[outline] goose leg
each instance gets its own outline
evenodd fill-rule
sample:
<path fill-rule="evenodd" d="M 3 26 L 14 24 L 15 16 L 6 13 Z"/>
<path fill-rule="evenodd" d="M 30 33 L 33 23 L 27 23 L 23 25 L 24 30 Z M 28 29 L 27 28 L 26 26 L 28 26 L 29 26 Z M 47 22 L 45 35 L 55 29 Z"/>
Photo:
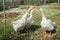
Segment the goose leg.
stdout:
<path fill-rule="evenodd" d="M 15 35 L 18 36 L 18 33 L 17 30 Z"/>
<path fill-rule="evenodd" d="M 44 38 L 48 37 L 47 36 L 47 33 L 45 31 Z"/>
<path fill-rule="evenodd" d="M 51 32 L 52 31 L 48 30 L 45 32 L 47 33 L 47 37 L 50 38 L 51 38 Z"/>
<path fill-rule="evenodd" d="M 50 39 L 52 37 L 51 30 L 48 36 Z"/>

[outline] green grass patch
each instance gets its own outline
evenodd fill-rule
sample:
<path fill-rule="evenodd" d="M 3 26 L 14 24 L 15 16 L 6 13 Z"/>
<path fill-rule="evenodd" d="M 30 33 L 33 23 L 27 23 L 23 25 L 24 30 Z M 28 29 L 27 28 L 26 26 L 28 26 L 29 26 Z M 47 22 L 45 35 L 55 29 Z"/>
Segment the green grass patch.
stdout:
<path fill-rule="evenodd" d="M 34 39 L 34 40 L 38 40 L 36 39 L 40 37 L 41 38 L 42 37 L 43 29 L 41 29 L 40 24 L 42 17 L 41 13 L 39 12 L 41 11 L 34 11 L 33 13 L 33 17 L 35 21 L 33 25 L 35 26 L 32 26 L 32 30 L 34 30 L 34 32 L 33 33 L 31 32 L 27 33 L 23 33 L 27 35 L 23 36 L 17 36 L 13 34 L 13 35 L 10 33 L 14 31 L 12 25 L 10 25 L 11 22 L 17 19 L 22 18 L 20 17 L 24 14 L 18 15 L 20 16 L 13 18 L 9 18 L 7 21 L 5 29 L 6 27 L 6 37 L 2 36 L 4 35 L 4 25 L 0 20 L 0 35 L 1 37 L 0 38 L 3 40 L 29 40 L 30 36 L 31 35 L 33 35 Z M 48 4 L 46 5 L 42 5 L 45 6 L 44 9 L 44 11 L 46 15 L 46 17 L 50 19 L 56 23 L 57 24 L 55 24 L 59 31 L 55 33 L 54 38 L 53 36 L 53 40 L 57 39 L 58 40 L 60 39 L 60 11 L 55 9 L 51 9 L 55 6 L 52 6 L 56 4 Z M 24 6 L 23 4 L 22 6 Z M 46 7 L 47 5 L 47 9 Z M 22 11 L 22 13 L 23 13 L 23 12 Z M 37 29 L 37 27 L 38 27 L 38 28 Z M 37 33 L 36 34 L 36 32 L 37 32 Z M 31 34 L 31 33 L 32 33 L 33 34 Z M 11 38 L 10 39 L 10 37 L 11 37 Z"/>

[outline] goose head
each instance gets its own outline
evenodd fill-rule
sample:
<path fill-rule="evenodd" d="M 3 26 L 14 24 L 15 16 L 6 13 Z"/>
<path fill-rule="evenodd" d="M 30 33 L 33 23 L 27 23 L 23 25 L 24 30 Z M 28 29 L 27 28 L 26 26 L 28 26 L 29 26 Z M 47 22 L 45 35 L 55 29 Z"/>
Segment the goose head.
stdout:
<path fill-rule="evenodd" d="M 41 11 L 42 16 L 42 20 L 46 20 L 46 16 L 44 12 L 44 10 L 42 6 L 41 5 L 39 10 Z"/>
<path fill-rule="evenodd" d="M 29 9 L 26 11 L 28 12 L 34 7 L 30 6 L 29 5 Z"/>
<path fill-rule="evenodd" d="M 26 16 L 32 8 L 33 7 L 28 6 L 30 7 L 27 9 L 28 10 L 24 12 L 26 13 L 25 16 Z"/>
<path fill-rule="evenodd" d="M 43 13 L 43 7 L 41 5 L 39 10 L 42 12 L 40 13 Z"/>
<path fill-rule="evenodd" d="M 30 16 L 32 19 L 32 14 L 35 9 L 35 7 L 31 7 L 33 8 L 30 10 Z"/>
<path fill-rule="evenodd" d="M 32 13 L 35 9 L 35 7 L 33 5 L 32 8 L 30 11 Z"/>

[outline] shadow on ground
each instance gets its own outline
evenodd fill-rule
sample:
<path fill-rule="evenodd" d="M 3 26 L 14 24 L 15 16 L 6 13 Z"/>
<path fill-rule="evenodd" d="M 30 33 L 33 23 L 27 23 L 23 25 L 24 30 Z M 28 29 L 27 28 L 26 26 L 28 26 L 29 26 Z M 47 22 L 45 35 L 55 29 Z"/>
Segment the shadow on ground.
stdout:
<path fill-rule="evenodd" d="M 16 40 L 14 39 L 18 40 L 17 39 L 21 40 L 19 39 L 23 40 L 24 37 L 27 37 L 28 38 L 30 32 L 34 32 L 35 31 L 39 28 L 41 27 L 37 25 L 32 25 L 30 28 L 26 29 L 20 31 L 20 34 L 16 35 L 15 34 L 17 33 L 10 34 L 12 33 L 8 33 L 4 36 L 3 34 L 0 38 L 0 40 Z M 27 34 L 24 36 L 18 36 L 21 34 Z M 25 33 L 29 32 L 28 33 L 28 34 Z M 21 37 L 22 37 L 22 38 L 21 39 Z"/>
<path fill-rule="evenodd" d="M 58 27 L 54 26 L 54 30 L 51 30 L 51 33 L 56 33 L 56 28 Z"/>
<path fill-rule="evenodd" d="M 31 27 L 27 29 L 26 28 L 23 30 L 19 32 L 22 33 L 27 33 L 28 31 L 28 33 L 36 31 L 39 27 L 40 29 L 40 26 L 36 25 L 32 25 Z"/>

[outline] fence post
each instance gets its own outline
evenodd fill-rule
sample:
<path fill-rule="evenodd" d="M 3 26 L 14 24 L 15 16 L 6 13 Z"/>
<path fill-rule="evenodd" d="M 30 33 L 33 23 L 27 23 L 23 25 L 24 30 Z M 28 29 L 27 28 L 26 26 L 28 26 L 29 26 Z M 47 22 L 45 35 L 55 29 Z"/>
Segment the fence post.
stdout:
<path fill-rule="evenodd" d="M 4 38 L 6 33 L 5 27 L 6 29 L 6 21 L 5 17 L 6 19 L 5 10 L 5 1 L 3 0 L 3 9 L 4 17 L 3 21 L 4 25 Z"/>

